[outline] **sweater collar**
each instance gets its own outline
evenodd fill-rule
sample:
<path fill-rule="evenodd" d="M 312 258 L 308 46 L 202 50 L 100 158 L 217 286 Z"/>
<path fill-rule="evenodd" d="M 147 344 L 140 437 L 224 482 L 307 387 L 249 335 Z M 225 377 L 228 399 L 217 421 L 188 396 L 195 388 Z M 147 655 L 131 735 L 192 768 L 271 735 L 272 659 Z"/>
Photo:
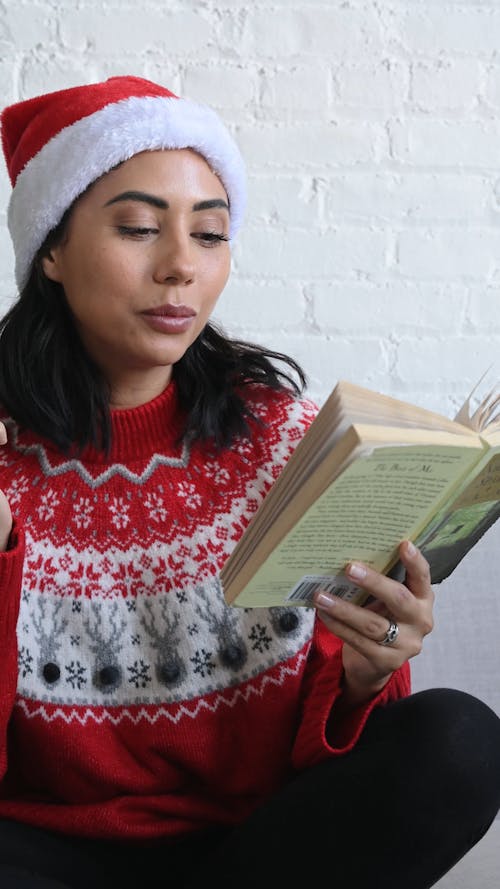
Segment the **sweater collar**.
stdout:
<path fill-rule="evenodd" d="M 111 410 L 111 445 L 109 453 L 90 445 L 86 446 L 81 452 L 62 454 L 53 442 L 26 429 L 20 429 L 15 421 L 7 416 L 3 417 L 11 446 L 16 451 L 36 454 L 43 465 L 48 461 L 49 465 L 74 462 L 103 465 L 126 463 L 136 460 L 150 460 L 155 454 L 160 455 L 173 465 L 185 465 L 188 455 L 188 450 L 181 438 L 185 421 L 185 412 L 179 406 L 177 388 L 172 380 L 162 393 L 150 401 L 137 407 Z"/>
<path fill-rule="evenodd" d="M 77 454 L 62 455 L 52 442 L 42 440 L 44 450 L 58 455 L 58 462 L 76 459 L 81 463 L 112 464 L 144 459 L 149 460 L 151 456 L 158 453 L 173 459 L 175 463 L 184 463 L 186 457 L 185 448 L 181 440 L 184 418 L 184 412 L 179 408 L 176 384 L 172 380 L 162 393 L 147 403 L 133 408 L 115 408 L 111 410 L 111 447 L 108 453 L 89 445 Z M 30 434 L 20 436 L 21 449 L 36 439 Z M 49 459 L 53 462 L 53 456 Z"/>
<path fill-rule="evenodd" d="M 109 458 L 112 462 L 149 456 L 153 453 L 158 452 L 180 455 L 183 443 L 179 443 L 183 425 L 183 412 L 179 409 L 176 385 L 172 380 L 165 390 L 151 401 L 133 408 L 115 408 L 111 410 L 112 440 Z M 87 457 L 92 458 L 93 452 L 97 458 L 96 449 L 89 448 Z"/>

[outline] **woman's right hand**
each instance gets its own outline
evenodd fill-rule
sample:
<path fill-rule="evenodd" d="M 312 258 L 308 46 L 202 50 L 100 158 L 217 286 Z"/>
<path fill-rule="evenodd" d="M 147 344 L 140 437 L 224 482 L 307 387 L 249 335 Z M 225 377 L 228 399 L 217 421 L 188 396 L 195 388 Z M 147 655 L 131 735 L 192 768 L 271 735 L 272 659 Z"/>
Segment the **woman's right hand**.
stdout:
<path fill-rule="evenodd" d="M 0 489 L 0 552 L 6 551 L 8 546 L 9 538 L 11 533 L 13 521 L 9 504 L 4 492 Z M 0 445 L 6 444 L 7 439 L 6 430 L 4 424 L 0 422 Z"/>

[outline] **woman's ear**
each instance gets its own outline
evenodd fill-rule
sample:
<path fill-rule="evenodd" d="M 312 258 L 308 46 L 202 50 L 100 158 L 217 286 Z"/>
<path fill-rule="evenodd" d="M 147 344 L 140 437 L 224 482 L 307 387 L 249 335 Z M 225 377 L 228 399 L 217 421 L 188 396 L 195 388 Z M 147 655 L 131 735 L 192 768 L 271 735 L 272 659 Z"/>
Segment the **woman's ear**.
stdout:
<path fill-rule="evenodd" d="M 46 277 L 51 280 L 58 283 L 62 283 L 57 249 L 54 249 L 41 258 L 41 263 L 42 269 Z"/>

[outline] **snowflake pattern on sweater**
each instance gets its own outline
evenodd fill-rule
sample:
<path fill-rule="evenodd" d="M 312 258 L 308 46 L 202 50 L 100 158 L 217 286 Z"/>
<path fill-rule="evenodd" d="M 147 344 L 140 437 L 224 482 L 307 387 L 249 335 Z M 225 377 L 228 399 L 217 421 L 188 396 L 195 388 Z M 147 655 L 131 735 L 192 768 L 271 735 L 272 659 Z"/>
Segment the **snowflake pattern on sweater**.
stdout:
<path fill-rule="evenodd" d="M 267 426 L 254 440 L 240 440 L 228 454 L 207 453 L 206 449 L 176 444 L 171 433 L 179 429 L 176 422 L 163 443 L 165 452 L 146 452 L 141 441 L 135 460 L 102 465 L 98 454 L 68 459 L 27 433 L 22 434 L 12 420 L 5 418 L 10 443 L 1 453 L 1 480 L 16 519 L 26 527 L 26 551 L 18 627 L 19 701 L 28 714 L 36 701 L 72 707 L 157 705 L 189 700 L 255 679 L 276 663 L 285 662 L 301 650 L 311 635 L 311 615 L 306 609 L 237 609 L 226 606 L 217 573 L 236 540 L 313 417 L 315 407 L 307 402 L 277 396 L 254 403 L 254 411 Z M 170 390 L 147 407 L 157 415 L 173 407 Z"/>

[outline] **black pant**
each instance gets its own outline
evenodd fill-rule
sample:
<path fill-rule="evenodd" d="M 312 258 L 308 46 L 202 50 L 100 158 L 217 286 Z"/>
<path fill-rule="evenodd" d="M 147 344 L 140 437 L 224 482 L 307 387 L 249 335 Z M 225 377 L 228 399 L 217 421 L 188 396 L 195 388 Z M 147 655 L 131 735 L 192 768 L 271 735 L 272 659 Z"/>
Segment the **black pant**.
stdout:
<path fill-rule="evenodd" d="M 276 886 L 285 889 L 304 888 L 304 880 L 340 889 L 424 889 L 433 885 L 484 835 L 500 808 L 500 720 L 488 706 L 467 694 L 445 688 L 421 692 L 373 712 L 354 751 L 301 773 L 237 829 L 171 843 L 137 845 L 73 839 L 10 822 L 0 822 L 0 889 L 121 889 L 163 887 L 182 889 L 236 886 L 240 889 Z"/>

